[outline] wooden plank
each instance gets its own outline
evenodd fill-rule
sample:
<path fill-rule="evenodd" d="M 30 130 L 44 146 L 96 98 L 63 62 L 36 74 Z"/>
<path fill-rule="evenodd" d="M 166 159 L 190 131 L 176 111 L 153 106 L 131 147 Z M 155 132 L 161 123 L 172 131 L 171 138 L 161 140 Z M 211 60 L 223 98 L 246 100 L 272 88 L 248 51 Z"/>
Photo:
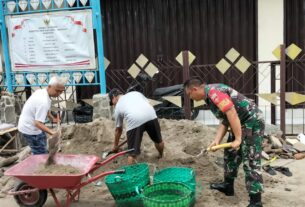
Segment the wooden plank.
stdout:
<path fill-rule="evenodd" d="M 4 149 L 0 154 L 7 153 L 17 152 L 20 150 L 12 149 Z"/>
<path fill-rule="evenodd" d="M 299 152 L 305 152 L 305 145 L 300 142 L 299 142 L 293 145 L 294 150 L 295 149 Z"/>
<path fill-rule="evenodd" d="M 14 128 L 10 128 L 5 130 L 0 130 L 0 135 L 4 135 L 4 134 L 18 130 L 18 128 L 16 127 L 12 127 Z"/>
<path fill-rule="evenodd" d="M 18 160 L 18 156 L 14 155 L 16 156 L 8 157 L 9 158 L 4 158 L 0 159 L 0 167 L 3 167 L 11 164 Z"/>
<path fill-rule="evenodd" d="M 83 100 L 83 102 L 88 104 L 89 105 L 93 106 L 93 100 L 91 99 L 81 99 L 82 102 Z"/>
<path fill-rule="evenodd" d="M 16 137 L 17 136 L 12 136 L 8 142 L 0 149 L 0 154 L 6 147 L 7 146 L 16 138 Z"/>

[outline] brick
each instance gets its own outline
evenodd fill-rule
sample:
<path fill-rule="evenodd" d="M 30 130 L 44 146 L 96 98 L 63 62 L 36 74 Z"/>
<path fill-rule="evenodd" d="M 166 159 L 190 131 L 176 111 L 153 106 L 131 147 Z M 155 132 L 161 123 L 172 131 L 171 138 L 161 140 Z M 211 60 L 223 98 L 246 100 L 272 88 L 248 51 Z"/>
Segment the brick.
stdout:
<path fill-rule="evenodd" d="M 299 152 L 305 152 L 305 145 L 300 142 L 297 143 L 293 145 L 294 149 L 295 149 Z"/>
<path fill-rule="evenodd" d="M 278 138 L 274 136 L 270 136 L 270 141 L 272 145 L 272 148 L 276 149 L 281 148 L 282 148 L 282 144 Z"/>

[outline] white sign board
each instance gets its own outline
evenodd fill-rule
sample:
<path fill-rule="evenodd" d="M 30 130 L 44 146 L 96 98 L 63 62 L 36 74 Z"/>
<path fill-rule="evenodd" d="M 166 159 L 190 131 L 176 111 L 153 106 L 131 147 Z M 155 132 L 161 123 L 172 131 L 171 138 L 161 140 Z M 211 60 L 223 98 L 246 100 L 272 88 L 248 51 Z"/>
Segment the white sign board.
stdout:
<path fill-rule="evenodd" d="M 95 55 L 93 34 L 92 21 L 92 15 L 91 10 L 82 10 L 80 11 L 70 11 L 39 14 L 21 15 L 8 16 L 6 21 L 8 26 L 9 41 L 12 70 L 15 71 L 38 71 L 61 70 L 90 69 L 96 69 Z"/>

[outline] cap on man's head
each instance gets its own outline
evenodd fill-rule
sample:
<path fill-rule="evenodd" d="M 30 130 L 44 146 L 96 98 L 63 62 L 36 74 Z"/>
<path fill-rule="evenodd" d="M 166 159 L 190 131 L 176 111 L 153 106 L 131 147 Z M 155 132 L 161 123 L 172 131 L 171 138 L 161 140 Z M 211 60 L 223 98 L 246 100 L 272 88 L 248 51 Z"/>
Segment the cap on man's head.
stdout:
<path fill-rule="evenodd" d="M 108 94 L 110 102 L 111 107 L 113 104 L 112 100 L 113 98 L 114 97 L 115 97 L 122 94 L 122 93 L 119 89 L 115 88 L 113 88 Z"/>

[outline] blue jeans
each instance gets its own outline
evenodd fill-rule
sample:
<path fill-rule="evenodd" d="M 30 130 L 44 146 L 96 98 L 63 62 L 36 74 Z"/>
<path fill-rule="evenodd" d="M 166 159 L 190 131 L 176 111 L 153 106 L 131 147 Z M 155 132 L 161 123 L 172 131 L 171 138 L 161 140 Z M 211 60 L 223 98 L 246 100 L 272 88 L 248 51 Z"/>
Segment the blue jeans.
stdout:
<path fill-rule="evenodd" d="M 47 138 L 45 132 L 43 132 L 37 135 L 30 135 L 21 133 L 24 138 L 29 146 L 30 146 L 32 153 L 32 154 L 36 155 L 37 154 L 46 154 L 48 153 L 47 146 Z"/>

